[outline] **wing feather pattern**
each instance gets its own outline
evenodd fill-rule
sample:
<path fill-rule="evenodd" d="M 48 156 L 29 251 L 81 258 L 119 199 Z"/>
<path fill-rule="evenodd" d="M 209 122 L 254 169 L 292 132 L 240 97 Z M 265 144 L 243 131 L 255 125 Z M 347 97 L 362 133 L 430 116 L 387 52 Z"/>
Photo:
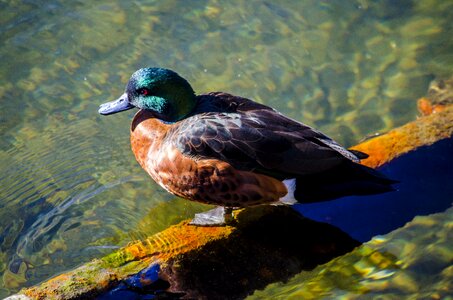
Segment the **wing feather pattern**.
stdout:
<path fill-rule="evenodd" d="M 320 132 L 306 125 L 284 116 L 271 108 L 246 99 L 224 93 L 213 93 L 200 96 L 200 109 L 191 116 L 181 121 L 169 135 L 169 139 L 183 154 L 200 159 L 215 158 L 227 162 L 239 170 L 255 171 L 282 179 L 319 173 L 334 167 L 345 161 L 358 161 L 357 156 Z"/>

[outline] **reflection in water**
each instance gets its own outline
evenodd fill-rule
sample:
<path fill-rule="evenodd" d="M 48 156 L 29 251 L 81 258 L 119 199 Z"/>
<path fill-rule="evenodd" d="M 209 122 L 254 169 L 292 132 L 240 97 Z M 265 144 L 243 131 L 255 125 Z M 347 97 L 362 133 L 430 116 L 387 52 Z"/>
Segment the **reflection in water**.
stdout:
<path fill-rule="evenodd" d="M 302 205 L 297 205 L 297 210 L 307 217 L 337 226 L 358 240 L 364 242 L 370 240 L 373 236 L 385 234 L 403 225 L 418 215 L 424 215 L 444 211 L 453 204 L 453 187 L 450 183 L 453 176 L 453 161 L 450 156 L 453 151 L 453 138 L 448 138 L 440 141 L 430 146 L 421 147 L 398 158 L 380 168 L 383 173 L 392 178 L 398 179 L 400 183 L 396 185 L 397 191 L 380 195 L 364 197 L 348 197 L 332 202 Z"/>
<path fill-rule="evenodd" d="M 152 183 L 136 163 L 129 149 L 129 124 L 131 115 L 118 116 L 115 122 L 101 120 L 97 113 L 97 105 L 120 95 L 131 72 L 143 66 L 160 66 L 173 69 L 187 78 L 198 92 L 221 90 L 251 98 L 272 106 L 296 119 L 315 126 L 348 146 L 354 144 L 365 135 L 388 129 L 413 119 L 416 115 L 414 100 L 424 94 L 433 76 L 445 77 L 450 75 L 453 65 L 451 32 L 452 2 L 439 0 L 394 2 L 390 1 L 286 1 L 281 3 L 240 0 L 219 4 L 215 1 L 114 1 L 78 2 L 33 0 L 0 2 L 0 95 L 2 102 L 0 117 L 0 271 L 3 276 L 0 285 L 0 297 L 107 252 L 109 247 L 123 245 L 136 236 L 146 235 L 147 224 L 151 222 L 156 230 L 187 215 L 183 206 Z M 168 208 L 153 221 L 150 213 L 156 206 Z M 204 208 L 188 207 L 190 213 Z"/>

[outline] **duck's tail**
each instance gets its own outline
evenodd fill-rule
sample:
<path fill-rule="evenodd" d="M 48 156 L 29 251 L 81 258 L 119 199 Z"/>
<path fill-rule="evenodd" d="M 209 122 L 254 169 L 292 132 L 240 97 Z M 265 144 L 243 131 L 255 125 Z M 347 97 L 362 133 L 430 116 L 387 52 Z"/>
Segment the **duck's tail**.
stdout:
<path fill-rule="evenodd" d="M 347 196 L 358 195 L 368 195 L 388 192 L 396 190 L 391 186 L 398 182 L 388 178 L 379 172 L 371 168 L 352 162 L 346 162 L 336 167 L 328 172 L 307 176 L 301 176 L 296 178 L 296 182 L 294 194 L 294 198 L 301 203 L 305 203 L 325 201 Z"/>

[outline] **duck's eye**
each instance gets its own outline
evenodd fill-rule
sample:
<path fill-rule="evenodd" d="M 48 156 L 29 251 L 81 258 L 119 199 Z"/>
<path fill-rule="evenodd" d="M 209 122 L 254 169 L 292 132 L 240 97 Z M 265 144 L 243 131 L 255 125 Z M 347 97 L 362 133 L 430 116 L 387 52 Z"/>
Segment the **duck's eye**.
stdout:
<path fill-rule="evenodd" d="M 144 88 L 142 89 L 140 89 L 139 92 L 140 94 L 145 96 L 149 94 L 150 93 L 148 89 Z"/>

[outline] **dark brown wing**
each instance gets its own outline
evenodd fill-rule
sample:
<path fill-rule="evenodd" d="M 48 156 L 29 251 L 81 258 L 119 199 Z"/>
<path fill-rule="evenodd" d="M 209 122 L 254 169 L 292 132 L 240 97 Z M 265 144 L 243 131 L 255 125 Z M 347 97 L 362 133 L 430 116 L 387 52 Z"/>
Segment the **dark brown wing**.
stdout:
<path fill-rule="evenodd" d="M 254 102 L 250 100 L 226 94 L 219 93 L 210 95 L 210 104 L 203 103 L 203 110 L 180 122 L 169 135 L 169 139 L 185 155 L 198 158 L 216 158 L 227 162 L 236 168 L 242 170 L 251 170 L 271 175 L 278 178 L 284 178 L 319 173 L 327 170 L 347 160 L 358 161 L 355 155 L 342 147 L 330 138 L 308 126 L 284 116 L 271 108 Z M 222 111 L 217 107 L 228 107 L 228 110 Z"/>

